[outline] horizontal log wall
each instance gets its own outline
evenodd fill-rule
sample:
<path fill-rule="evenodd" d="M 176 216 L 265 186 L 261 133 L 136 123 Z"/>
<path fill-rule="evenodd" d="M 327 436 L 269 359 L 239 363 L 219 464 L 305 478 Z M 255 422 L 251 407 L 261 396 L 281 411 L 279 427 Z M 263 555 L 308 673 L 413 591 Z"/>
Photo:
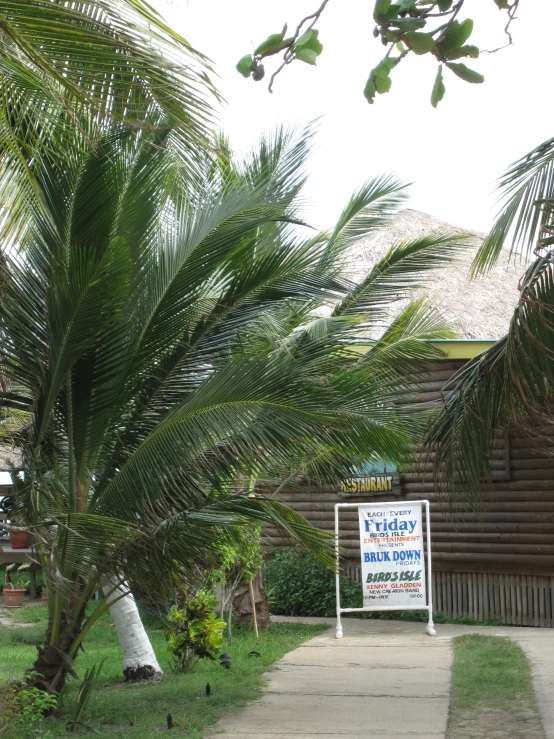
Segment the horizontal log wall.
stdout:
<path fill-rule="evenodd" d="M 399 496 L 340 496 L 331 489 L 284 489 L 279 497 L 319 528 L 334 532 L 334 504 L 341 502 L 365 502 L 394 500 L 405 502 L 425 498 L 430 500 L 432 537 L 433 586 L 436 609 L 452 616 L 469 616 L 478 620 L 497 620 L 507 624 L 554 627 L 554 426 L 543 423 L 529 430 L 512 432 L 508 438 L 499 437 L 496 442 L 491 465 L 492 483 L 483 490 L 476 511 L 464 504 L 455 502 L 447 513 L 432 483 L 432 461 L 418 465 L 417 469 L 401 474 L 401 491 Z M 463 363 L 447 361 L 430 365 L 420 376 L 421 383 L 410 391 L 409 402 L 418 407 L 431 407 L 439 401 L 442 386 Z M 341 510 L 340 544 L 343 550 L 343 566 L 355 579 L 360 555 L 357 511 Z M 267 548 L 291 546 L 277 529 L 266 529 Z"/>

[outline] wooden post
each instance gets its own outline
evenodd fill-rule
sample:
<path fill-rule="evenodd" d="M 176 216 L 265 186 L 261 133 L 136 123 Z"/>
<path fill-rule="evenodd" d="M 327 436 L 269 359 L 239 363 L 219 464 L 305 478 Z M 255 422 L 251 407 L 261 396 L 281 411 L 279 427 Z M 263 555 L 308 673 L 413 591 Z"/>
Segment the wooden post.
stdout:
<path fill-rule="evenodd" d="M 256 639 L 257 643 L 259 640 L 259 636 L 257 623 L 256 608 L 254 592 L 253 584 L 253 580 L 250 580 L 249 585 L 251 603 L 252 611 L 252 615 L 253 625 Z"/>
<path fill-rule="evenodd" d="M 32 566 L 29 573 L 30 577 L 30 594 L 31 600 L 35 600 L 37 596 L 36 595 L 36 570 Z"/>

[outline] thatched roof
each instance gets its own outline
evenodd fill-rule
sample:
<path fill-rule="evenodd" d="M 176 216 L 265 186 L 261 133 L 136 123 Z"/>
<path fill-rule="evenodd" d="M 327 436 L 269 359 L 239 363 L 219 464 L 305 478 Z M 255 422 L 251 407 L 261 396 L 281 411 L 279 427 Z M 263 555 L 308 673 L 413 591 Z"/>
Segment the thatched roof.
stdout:
<path fill-rule="evenodd" d="M 412 210 L 404 210 L 394 219 L 390 227 L 356 243 L 349 253 L 347 273 L 352 280 L 360 281 L 393 244 L 405 240 L 412 239 L 436 230 L 456 231 L 469 235 L 467 250 L 450 268 L 435 271 L 428 289 L 423 292 L 441 312 L 447 321 L 455 330 L 461 339 L 499 339 L 505 334 L 518 299 L 518 282 L 526 268 L 518 261 L 508 263 L 508 252 L 503 253 L 494 269 L 484 277 L 474 281 L 469 281 L 469 269 L 477 249 L 485 235 L 453 226 L 424 213 Z"/>
<path fill-rule="evenodd" d="M 21 451 L 11 448 L 0 446 L 0 471 L 8 471 L 12 466 L 16 468 L 21 468 L 22 464 Z"/>

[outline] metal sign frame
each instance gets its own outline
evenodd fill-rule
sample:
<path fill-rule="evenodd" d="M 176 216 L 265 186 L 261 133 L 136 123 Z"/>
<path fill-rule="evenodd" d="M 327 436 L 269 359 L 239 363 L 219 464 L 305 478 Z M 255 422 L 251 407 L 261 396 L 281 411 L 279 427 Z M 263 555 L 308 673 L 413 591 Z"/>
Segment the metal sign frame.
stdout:
<path fill-rule="evenodd" d="M 336 568 L 336 611 L 337 615 L 336 638 L 340 640 L 343 636 L 341 613 L 372 611 L 417 610 L 428 610 L 428 622 L 425 632 L 432 636 L 436 635 L 433 619 L 432 583 L 431 543 L 429 500 L 418 500 L 416 501 L 405 501 L 412 505 L 418 504 L 425 507 L 427 562 L 427 606 L 419 604 L 401 606 L 369 606 L 358 608 L 342 608 L 340 601 L 340 575 L 339 570 L 340 560 L 339 537 L 339 509 L 345 508 L 374 507 L 381 507 L 389 505 L 397 507 L 399 501 L 375 502 L 343 503 L 335 504 L 335 546 Z"/>

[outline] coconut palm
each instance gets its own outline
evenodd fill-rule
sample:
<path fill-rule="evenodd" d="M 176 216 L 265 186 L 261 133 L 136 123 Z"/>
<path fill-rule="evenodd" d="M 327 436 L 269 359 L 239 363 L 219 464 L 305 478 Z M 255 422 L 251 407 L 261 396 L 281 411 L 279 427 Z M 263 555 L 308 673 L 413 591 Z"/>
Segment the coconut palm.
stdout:
<path fill-rule="evenodd" d="M 115 121 L 132 130 L 151 130 L 163 115 L 165 126 L 179 142 L 182 158 L 186 158 L 188 165 L 181 174 L 189 180 L 197 173 L 197 159 L 208 145 L 207 131 L 212 121 L 211 102 L 219 97 L 208 76 L 210 69 L 206 58 L 166 25 L 161 17 L 144 0 L 94 0 L 70 3 L 60 0 L 28 0 L 22 2 L 0 1 L 0 37 L 2 48 L 0 63 L 0 195 L 3 250 L 25 243 L 24 232 L 29 224 L 27 212 L 44 209 L 42 220 L 49 220 L 48 205 L 45 201 L 38 167 L 60 173 L 75 165 Z M 132 599 L 128 596 L 113 602 L 111 610 L 124 650 L 124 666 L 131 670 L 143 664 L 157 664 Z"/>
<path fill-rule="evenodd" d="M 520 282 L 520 295 L 506 336 L 463 367 L 445 386 L 445 403 L 426 436 L 428 445 L 437 452 L 436 465 L 438 479 L 451 491 L 473 494 L 478 490 L 480 481 L 490 475 L 489 463 L 496 434 L 511 423 L 521 424 L 533 416 L 552 418 L 551 405 L 554 377 L 554 139 L 550 139 L 512 165 L 500 182 L 502 208 L 489 235 L 484 241 L 476 257 L 473 268 L 475 274 L 482 273 L 495 264 L 510 238 L 512 257 L 528 264 Z"/>
<path fill-rule="evenodd" d="M 341 276 L 340 261 L 351 243 L 382 224 L 403 200 L 404 188 L 389 177 L 375 180 L 355 193 L 334 231 L 303 238 L 298 233 L 300 193 L 309 134 L 295 141 L 283 131 L 238 166 L 215 166 L 210 158 L 199 159 L 203 172 L 192 187 L 182 170 L 188 166 L 180 141 L 163 125 L 150 132 L 116 129 L 99 138 L 88 153 L 76 154 L 63 172 L 49 167 L 47 154 L 34 167 L 42 205 L 28 212 L 21 243 L 8 249 L 3 267 L 1 320 L 2 340 L 1 370 L 9 386 L 0 396 L 1 413 L 20 422 L 3 436 L 22 451 L 25 478 L 16 485 L 17 508 L 33 531 L 49 597 L 49 627 L 34 668 L 47 691 L 59 692 L 89 629 L 128 589 L 127 582 L 162 579 L 169 571 L 207 565 L 222 528 L 250 521 L 273 521 L 330 565 L 333 561 L 326 537 L 281 503 L 255 495 L 245 480 L 276 475 L 294 463 L 321 479 L 331 479 L 378 455 L 398 462 L 422 429 L 416 417 L 395 403 L 412 367 L 438 353 L 425 340 L 445 336 L 445 329 L 430 309 L 418 303 L 403 309 L 383 333 L 387 307 L 422 282 L 422 271 L 447 263 L 459 240 L 439 233 L 393 248 L 358 287 Z M 352 339 L 378 329 L 382 335 L 366 357 L 352 349 Z M 158 669 L 144 653 L 129 671 L 135 678 Z M 314 310 L 329 305 L 330 317 L 314 317 Z M 94 594 L 102 589 L 104 595 L 86 612 Z"/>
<path fill-rule="evenodd" d="M 28 106 L 35 106 L 35 114 L 48 99 L 54 107 L 64 107 L 74 121 L 82 110 L 90 111 L 98 122 L 106 120 L 117 121 L 129 127 L 140 128 L 147 126 L 148 115 L 156 111 L 165 115 L 167 126 L 182 128 L 191 143 L 195 135 L 204 140 L 206 122 L 210 120 L 209 98 L 216 94 L 208 76 L 210 69 L 206 58 L 166 24 L 162 17 L 145 0 L 83 0 L 69 4 L 64 0 L 1 0 L 0 5 L 0 37 L 2 48 L 0 70 L 5 96 L 2 101 L 4 112 L 23 117 L 27 109 L 27 125 L 33 125 Z M 1 142 L 9 148 L 11 142 L 6 136 Z"/>
<path fill-rule="evenodd" d="M 168 27 L 152 7 L 142 0 L 87 0 L 69 3 L 63 0 L 0 0 L 0 195 L 3 240 L 20 238 L 29 200 L 34 208 L 42 206 L 40 183 L 35 178 L 36 150 L 48 155 L 50 167 L 64 169 L 66 160 L 80 155 L 97 138 L 98 129 L 116 122 L 133 129 L 150 129 L 154 118 L 164 115 L 165 125 L 178 133 L 183 151 L 188 157 L 187 177 L 195 174 L 197 155 L 207 146 L 207 131 L 212 125 L 212 102 L 219 99 L 209 77 L 210 68 L 206 59 L 184 39 Z"/>

